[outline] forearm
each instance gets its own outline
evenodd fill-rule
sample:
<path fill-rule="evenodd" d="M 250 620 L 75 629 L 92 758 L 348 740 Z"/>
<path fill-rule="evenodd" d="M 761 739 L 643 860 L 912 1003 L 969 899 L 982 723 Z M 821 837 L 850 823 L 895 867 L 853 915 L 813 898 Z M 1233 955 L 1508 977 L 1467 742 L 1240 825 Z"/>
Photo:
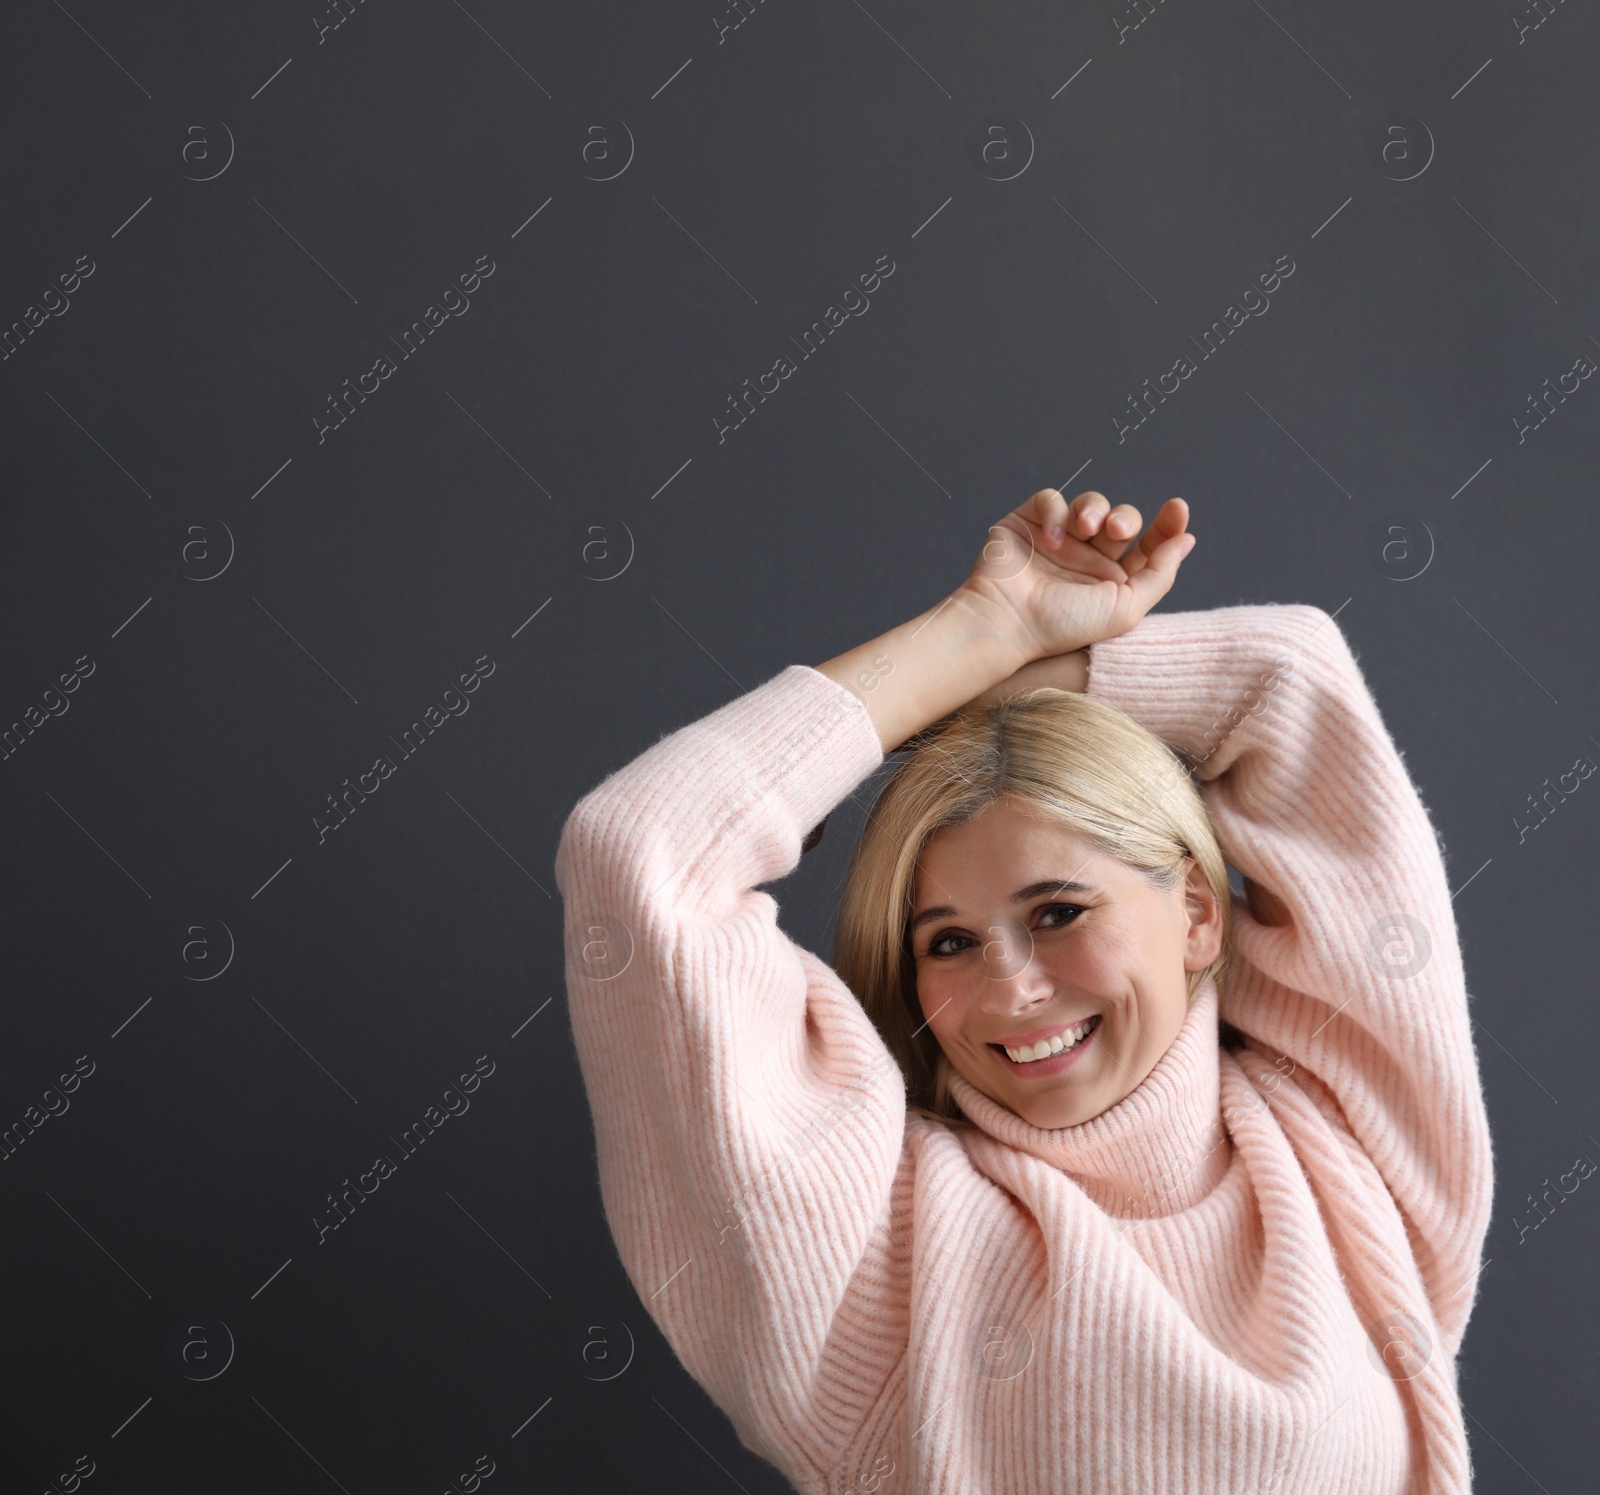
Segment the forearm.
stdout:
<path fill-rule="evenodd" d="M 856 695 L 867 707 L 885 753 L 892 751 L 917 731 L 997 686 L 1030 662 L 1029 645 L 1002 613 L 963 588 L 957 588 L 937 605 L 872 640 L 814 667 Z"/>
<path fill-rule="evenodd" d="M 1043 686 L 1079 693 L 1087 693 L 1091 653 L 1087 648 L 1033 660 L 1003 681 L 974 698 L 975 704 L 986 705 L 993 704 L 1028 690 Z"/>
<path fill-rule="evenodd" d="M 1326 614 L 1297 605 L 1239 605 L 1204 610 L 1153 614 L 1128 633 L 1095 645 L 1089 692 L 1134 718 L 1185 758 L 1200 781 L 1207 782 L 1223 774 L 1244 751 L 1259 755 L 1267 749 L 1261 722 L 1276 730 L 1279 706 L 1308 663 L 1319 659 L 1336 640 L 1337 628 L 1323 632 Z M 1275 754 L 1265 768 L 1279 767 L 1283 743 L 1273 743 Z"/>

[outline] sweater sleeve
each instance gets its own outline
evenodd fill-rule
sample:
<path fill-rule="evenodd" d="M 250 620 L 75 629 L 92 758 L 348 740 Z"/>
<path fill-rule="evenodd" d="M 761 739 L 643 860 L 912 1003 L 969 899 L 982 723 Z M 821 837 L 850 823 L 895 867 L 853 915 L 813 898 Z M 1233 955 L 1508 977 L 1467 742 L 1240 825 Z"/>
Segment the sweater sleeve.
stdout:
<path fill-rule="evenodd" d="M 1493 1191 L 1491 1146 L 1451 895 L 1435 830 L 1336 620 L 1307 605 L 1240 605 L 1204 611 L 1149 615 L 1131 631 L 1091 648 L 1089 691 L 1148 727 L 1190 762 L 1227 861 L 1244 876 L 1249 905 L 1233 899 L 1235 961 L 1224 982 L 1222 1016 L 1251 1039 L 1275 1051 L 1279 1073 L 1309 1075 L 1332 1094 L 1346 1126 L 1399 1206 L 1444 1347 L 1454 1355 L 1472 1306 Z"/>
<path fill-rule="evenodd" d="M 779 930 L 775 898 L 756 888 L 794 870 L 805 834 L 884 761 L 866 705 L 826 674 L 794 664 L 756 688 L 660 740 L 581 799 L 566 820 L 555 863 L 565 914 L 566 974 L 574 1039 L 593 1118 L 602 1198 L 609 1226 L 630 1281 L 683 1364 L 732 1420 L 744 1444 L 784 1469 L 822 1473 L 871 1408 L 862 1385 L 889 1375 L 899 1353 L 857 1308 L 888 1216 L 906 1125 L 906 1086 L 894 1059 L 856 998 L 826 963 Z"/>

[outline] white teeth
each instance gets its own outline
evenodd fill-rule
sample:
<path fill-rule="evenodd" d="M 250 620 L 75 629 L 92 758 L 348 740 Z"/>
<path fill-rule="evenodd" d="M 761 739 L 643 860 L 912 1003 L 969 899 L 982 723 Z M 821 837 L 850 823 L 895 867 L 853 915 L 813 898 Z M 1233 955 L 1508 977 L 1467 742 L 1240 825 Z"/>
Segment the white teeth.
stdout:
<path fill-rule="evenodd" d="M 1015 1064 L 1033 1062 L 1062 1052 L 1076 1045 L 1088 1032 L 1094 1020 L 1092 1018 L 1048 1040 L 1042 1040 L 1030 1046 L 1019 1047 L 1005 1046 L 1005 1051 Z"/>

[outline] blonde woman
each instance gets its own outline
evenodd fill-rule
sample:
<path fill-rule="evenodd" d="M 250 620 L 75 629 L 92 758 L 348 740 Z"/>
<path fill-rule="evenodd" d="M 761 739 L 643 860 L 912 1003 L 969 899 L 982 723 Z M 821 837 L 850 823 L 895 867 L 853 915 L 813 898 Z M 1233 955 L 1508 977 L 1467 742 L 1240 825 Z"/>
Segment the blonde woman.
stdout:
<path fill-rule="evenodd" d="M 815 668 L 797 664 L 654 745 L 578 802 L 560 840 L 571 1020 L 594 1121 L 606 1218 L 631 1281 L 674 1350 L 752 1448 L 805 1492 L 1361 1493 L 1468 1492 L 1472 1476 L 1455 1375 L 1491 1205 L 1492 1156 L 1449 888 L 1436 834 L 1335 619 L 1312 605 L 1247 605 L 1151 615 L 1193 544 L 1185 502 L 1170 499 L 1146 529 L 1133 506 L 1044 489 L 1000 522 L 967 580 L 920 616 Z M 834 808 L 898 749 L 905 754 L 870 810 L 843 889 L 831 966 L 784 935 L 768 885 L 791 872 Z"/>

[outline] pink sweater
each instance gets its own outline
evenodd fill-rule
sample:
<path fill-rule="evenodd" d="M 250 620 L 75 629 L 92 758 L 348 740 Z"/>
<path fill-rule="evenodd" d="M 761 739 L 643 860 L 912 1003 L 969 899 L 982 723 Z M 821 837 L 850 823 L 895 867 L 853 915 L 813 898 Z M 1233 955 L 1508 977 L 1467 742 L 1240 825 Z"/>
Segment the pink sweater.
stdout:
<path fill-rule="evenodd" d="M 1080 1127 L 1041 1131 L 957 1079 L 955 1095 L 976 1127 L 954 1129 L 906 1111 L 904 1081 L 864 1010 L 826 962 L 785 936 L 766 885 L 796 868 L 804 835 L 884 761 L 866 707 L 829 677 L 799 664 L 658 742 L 579 801 L 565 826 L 555 867 L 565 904 L 571 1022 L 593 1116 L 606 1217 L 630 1281 L 684 1365 L 730 1418 L 742 1441 L 806 1492 L 867 1495 L 1202 1492 L 1206 1495 L 1431 1495 L 1470 1490 L 1471 1468 L 1455 1372 L 1491 1208 L 1492 1156 L 1448 880 L 1435 832 L 1336 622 L 1313 606 L 1240 606 L 1153 616 L 1091 650 L 1089 690 L 1192 757 L 1227 860 L 1282 901 L 1288 923 L 1263 924 L 1235 897 L 1236 963 L 1223 988 L 1203 987 L 1174 1043 L 1133 1094 Z M 1218 1046 L 1219 1003 L 1249 1044 L 1237 1055 Z"/>

